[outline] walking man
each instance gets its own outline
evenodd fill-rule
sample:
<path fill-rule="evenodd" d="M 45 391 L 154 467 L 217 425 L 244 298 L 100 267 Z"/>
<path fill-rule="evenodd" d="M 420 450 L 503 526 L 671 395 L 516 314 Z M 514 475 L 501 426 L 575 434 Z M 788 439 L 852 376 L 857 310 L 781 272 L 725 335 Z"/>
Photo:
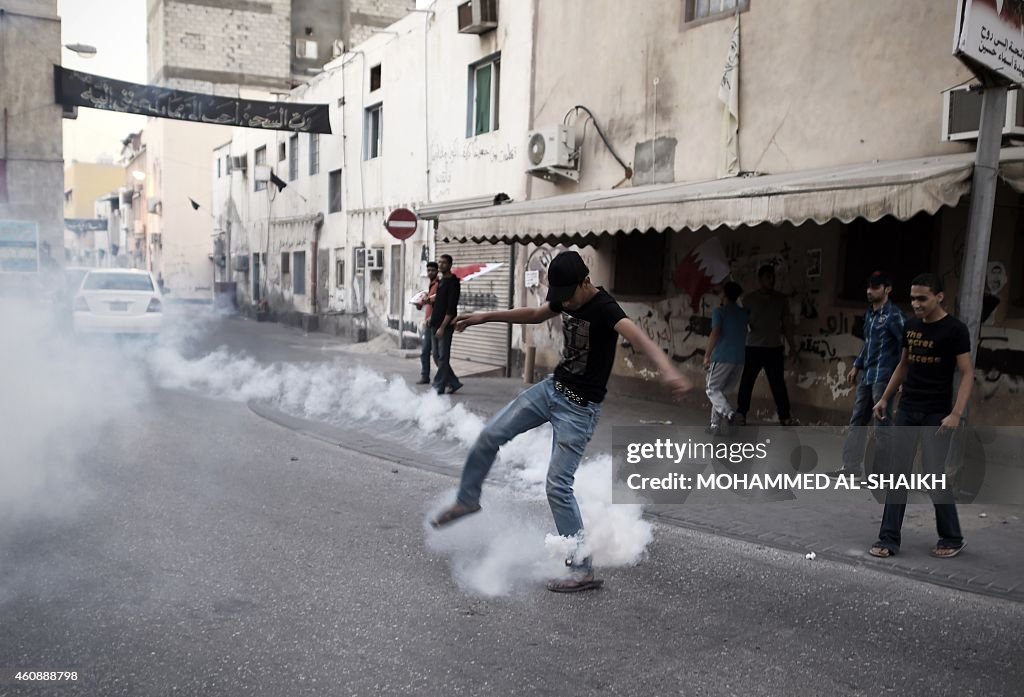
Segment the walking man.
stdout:
<path fill-rule="evenodd" d="M 501 445 L 520 434 L 546 423 L 552 424 L 553 445 L 546 483 L 547 497 L 559 535 L 583 542 L 583 524 L 573 489 L 575 472 L 597 424 L 614 360 L 618 335 L 640 350 L 659 368 L 663 381 L 678 395 L 692 389 L 692 382 L 678 372 L 664 352 L 633 323 L 610 294 L 592 284 L 586 264 L 576 251 L 568 251 L 555 256 L 548 268 L 549 289 L 544 304 L 538 308 L 523 308 L 458 316 L 457 330 L 488 322 L 537 324 L 561 315 L 564 338 L 562 357 L 553 374 L 526 390 L 489 420 L 467 457 L 455 503 L 440 513 L 431 524 L 439 528 L 480 510 L 481 489 Z M 548 589 L 557 592 L 574 592 L 598 588 L 602 582 L 594 577 L 590 555 L 577 554 L 566 561 L 570 571 L 569 577 L 548 582 Z"/>
<path fill-rule="evenodd" d="M 829 475 L 859 477 L 866 473 L 862 467 L 867 429 L 872 419 L 874 405 L 879 402 L 894 371 L 900 360 L 905 322 L 902 311 L 889 300 L 892 288 L 889 276 L 882 271 L 875 271 L 868 277 L 866 295 L 871 308 L 865 313 L 864 330 L 864 344 L 847 376 L 848 383 L 856 388 L 854 405 L 842 451 L 842 468 Z M 891 435 L 892 405 L 887 403 L 886 418 L 882 420 L 875 419 L 876 463 L 888 465 L 891 457 Z"/>
<path fill-rule="evenodd" d="M 437 369 L 432 385 L 438 394 L 455 394 L 463 385 L 450 366 L 450 354 L 461 290 L 461 280 L 451 272 L 453 260 L 449 254 L 439 256 L 439 270 L 440 274 L 434 306 L 431 316 L 430 326 L 433 332 L 433 344 L 432 348 Z"/>
<path fill-rule="evenodd" d="M 743 370 L 747 332 L 748 312 L 737 302 L 743 290 L 735 281 L 724 284 L 722 304 L 712 313 L 712 328 L 703 362 L 707 376 L 706 391 L 711 403 L 711 416 L 707 432 L 716 435 L 720 434 L 722 418 L 734 424 L 736 416 L 725 393 L 737 383 Z"/>
<path fill-rule="evenodd" d="M 793 320 L 787 296 L 775 290 L 776 275 L 773 265 L 762 265 L 758 271 L 759 289 L 745 295 L 743 303 L 749 314 L 749 330 L 745 354 L 745 362 L 740 383 L 737 408 L 739 424 L 745 424 L 750 407 L 753 389 L 762 368 L 766 374 L 781 424 L 785 426 L 796 425 L 796 421 L 791 418 L 789 397 L 784 377 L 784 358 L 783 337 L 789 345 L 791 360 L 799 362 L 798 349 L 793 338 Z"/>
<path fill-rule="evenodd" d="M 421 376 L 417 384 L 430 384 L 430 364 L 433 341 L 433 333 L 431 329 L 431 317 L 438 286 L 438 262 L 430 261 L 425 265 L 429 282 L 425 297 L 416 305 L 417 309 L 423 309 L 425 313 L 422 332 L 421 363 Z"/>
<path fill-rule="evenodd" d="M 943 287 L 938 275 L 925 273 L 912 280 L 911 297 L 914 317 L 906 321 L 901 359 L 873 411 L 878 420 L 888 419 L 888 403 L 902 385 L 902 392 L 896 418 L 896 435 L 892 469 L 894 474 L 910 474 L 919 441 L 922 447 L 922 468 L 925 475 L 945 476 L 945 465 L 952 433 L 959 428 L 973 388 L 974 375 L 970 354 L 970 337 L 966 324 L 946 313 L 942 307 Z M 964 548 L 964 543 L 951 487 L 945 486 L 930 493 L 934 504 L 938 541 L 930 554 L 940 558 L 953 558 Z M 870 555 L 885 558 L 895 555 L 900 550 L 902 525 L 906 507 L 906 488 L 888 491 L 877 543 L 870 548 Z M 955 370 L 960 370 L 961 377 L 955 403 L 953 403 L 953 383 Z"/>

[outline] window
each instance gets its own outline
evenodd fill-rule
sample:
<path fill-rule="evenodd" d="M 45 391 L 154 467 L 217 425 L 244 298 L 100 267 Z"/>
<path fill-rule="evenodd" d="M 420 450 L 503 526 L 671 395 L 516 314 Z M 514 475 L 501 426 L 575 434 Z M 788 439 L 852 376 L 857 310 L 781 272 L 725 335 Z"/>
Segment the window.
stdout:
<path fill-rule="evenodd" d="M 281 252 L 281 272 L 282 276 L 290 275 L 290 254 L 287 252 Z"/>
<path fill-rule="evenodd" d="M 402 310 L 401 288 L 402 244 L 393 244 L 390 249 L 390 314 L 396 316 L 400 314 Z"/>
<path fill-rule="evenodd" d="M 265 145 L 255 149 L 254 156 L 254 161 L 256 166 L 267 164 L 267 154 Z M 256 181 L 254 176 L 254 191 L 261 191 L 267 189 L 267 182 L 263 181 Z"/>
<path fill-rule="evenodd" d="M 666 238 L 664 234 L 651 232 L 645 233 L 634 232 L 630 234 L 619 234 L 615 236 L 616 250 L 615 258 L 614 289 L 615 293 L 626 295 L 659 296 L 664 292 L 664 260 L 666 256 Z"/>
<path fill-rule="evenodd" d="M 278 161 L 280 162 L 286 160 L 286 143 L 282 142 L 278 144 Z"/>
<path fill-rule="evenodd" d="M 295 295 L 304 295 L 306 292 L 306 272 L 305 261 L 306 253 L 303 251 L 296 251 L 294 255 L 293 291 Z"/>
<path fill-rule="evenodd" d="M 315 133 L 311 133 L 309 136 L 309 173 L 311 176 L 317 174 L 319 171 L 319 134 Z"/>
<path fill-rule="evenodd" d="M 379 64 L 370 68 L 370 91 L 372 92 L 378 90 L 381 86 L 381 78 L 382 74 L 381 65 Z"/>
<path fill-rule="evenodd" d="M 289 162 L 288 167 L 289 177 L 289 181 L 294 181 L 298 175 L 298 134 L 294 134 L 289 137 Z"/>
<path fill-rule="evenodd" d="M 470 66 L 469 73 L 469 110 L 468 137 L 498 130 L 498 117 L 500 62 L 500 56 L 491 56 L 483 61 Z"/>
<path fill-rule="evenodd" d="M 382 147 L 382 104 L 376 104 L 376 105 L 366 108 L 364 122 L 364 160 L 375 159 L 381 155 Z"/>
<path fill-rule="evenodd" d="M 335 251 L 335 279 L 337 288 L 344 288 L 346 280 L 345 271 L 345 248 L 337 248 Z"/>
<path fill-rule="evenodd" d="M 330 171 L 328 182 L 329 191 L 328 194 L 328 213 L 340 212 L 342 208 L 341 169 Z"/>
<path fill-rule="evenodd" d="M 224 169 L 225 173 L 229 175 L 232 173 L 231 160 L 230 155 L 225 155 L 224 160 Z"/>
<path fill-rule="evenodd" d="M 863 304 L 867 278 L 874 270 L 881 269 L 889 273 L 893 282 L 892 299 L 898 304 L 908 304 L 910 281 L 921 272 L 933 271 L 933 246 L 938 234 L 937 222 L 939 217 L 921 213 L 904 222 L 888 216 L 872 223 L 860 218 L 846 225 L 842 233 L 842 284 L 838 290 L 838 299 Z"/>
<path fill-rule="evenodd" d="M 222 178 L 221 160 L 218 155 L 217 160 L 217 165 L 216 169 L 217 171 L 217 175 L 216 173 L 217 178 Z"/>
<path fill-rule="evenodd" d="M 706 20 L 728 17 L 736 13 L 749 10 L 749 0 L 683 0 L 683 24 L 697 22 L 702 23 Z"/>

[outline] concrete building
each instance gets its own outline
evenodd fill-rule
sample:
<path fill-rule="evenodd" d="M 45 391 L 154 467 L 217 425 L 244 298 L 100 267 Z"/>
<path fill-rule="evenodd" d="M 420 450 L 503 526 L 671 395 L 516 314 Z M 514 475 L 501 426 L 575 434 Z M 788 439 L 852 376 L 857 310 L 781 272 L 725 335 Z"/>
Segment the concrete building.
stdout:
<path fill-rule="evenodd" d="M 581 245 L 595 280 L 616 294 L 632 317 L 682 366 L 697 376 L 717 295 L 689 296 L 690 278 L 702 266 L 721 262 L 746 289 L 756 288 L 756 267 L 773 263 L 798 321 L 801 364 L 786 374 L 796 415 L 806 421 L 846 419 L 852 398 L 844 377 L 859 349 L 865 278 L 873 269 L 884 268 L 896 276 L 895 300 L 909 310 L 909 280 L 928 269 L 945 277 L 947 308 L 955 313 L 969 198 L 973 140 L 943 141 L 944 91 L 971 82 L 971 73 L 950 54 L 957 3 L 869 1 L 861 3 L 661 0 L 638 4 L 599 0 L 538 3 L 531 87 L 531 132 L 573 125 L 579 140 L 578 181 L 560 176 L 531 180 L 530 202 L 440 216 L 439 234 L 459 239 L 525 243 L 516 274 L 518 300 L 538 305 L 544 297 L 546 261 L 562 246 Z M 990 292 L 998 304 L 983 328 L 979 354 L 979 416 L 997 423 L 1018 421 L 1024 406 L 1019 394 L 1024 383 L 1024 274 L 1014 262 L 1024 251 L 1015 163 L 1023 151 L 1007 146 L 999 193 L 992 238 Z M 738 176 L 722 176 L 724 103 L 718 96 L 738 25 Z M 631 350 L 621 351 L 613 375 L 622 388 L 650 391 L 651 365 Z M 560 339 L 556 327 L 524 332 L 523 343 L 536 347 L 540 365 L 553 365 Z M 771 418 L 774 410 L 763 381 L 755 395 L 756 418 Z M 560 157 L 569 159 L 575 144 L 569 144 Z"/>
<path fill-rule="evenodd" d="M 321 66 L 341 51 L 347 34 L 361 29 L 364 23 L 380 24 L 402 14 L 403 2 L 384 0 L 366 4 L 365 11 L 353 13 L 356 4 L 329 0 L 241 0 L 215 3 L 197 0 L 148 0 L 149 70 L 152 84 L 199 92 L 245 98 L 274 100 L 274 93 L 288 90 L 321 71 Z M 146 182 L 153 182 L 149 199 L 147 265 L 179 299 L 209 300 L 214 288 L 215 269 L 210 257 L 216 232 L 211 212 L 210 151 L 231 138 L 231 129 L 222 126 L 153 119 L 146 126 L 147 159 Z"/>
<path fill-rule="evenodd" d="M 102 217 L 109 218 L 109 194 L 117 194 L 124 181 L 124 170 L 120 165 L 72 161 L 64 166 L 64 220 L 97 218 L 97 200 L 104 196 L 108 202 L 106 208 L 100 208 L 106 214 Z M 64 226 L 64 257 L 69 265 L 82 266 L 108 265 L 111 252 L 109 232 Z"/>
<path fill-rule="evenodd" d="M 514 69 L 498 78 L 501 65 L 529 66 L 532 9 L 528 3 L 501 2 L 505 29 L 480 35 L 459 34 L 458 2 L 441 0 L 426 11 L 412 13 L 325 66 L 324 73 L 291 93 L 289 100 L 330 103 L 334 136 L 272 134 L 236 128 L 230 142 L 216 150 L 214 208 L 230 227 L 231 271 L 244 306 L 265 298 L 270 311 L 281 317 L 312 315 L 329 329 L 364 338 L 386 332 L 396 337 L 401 325 L 406 344 L 416 343 L 421 315 L 406 301 L 425 283 L 425 261 L 450 250 L 457 263 L 502 262 L 501 270 L 466 284 L 464 308 L 508 307 L 513 247 L 488 245 L 450 246 L 435 240 L 433 221 L 441 211 L 493 204 L 497 195 L 519 200 L 526 194 L 525 150 L 521 145 L 529 114 L 529 70 Z M 508 353 L 509 329 L 495 324 L 456 344 L 455 355 L 505 366 Z M 389 213 L 399 207 L 415 208 L 423 218 L 414 236 L 403 243 L 388 235 L 383 224 Z M 254 166 L 268 163 L 288 185 L 284 190 L 254 180 Z M 247 160 L 247 169 L 228 172 L 224 162 Z"/>
<path fill-rule="evenodd" d="M 30 279 L 37 280 L 39 270 L 63 265 L 62 184 L 62 108 L 54 103 L 53 64 L 60 64 L 60 21 L 55 0 L 0 0 L 0 40 L 4 58 L 0 67 L 0 112 L 3 123 L 0 146 L 0 289 L 22 286 Z"/>

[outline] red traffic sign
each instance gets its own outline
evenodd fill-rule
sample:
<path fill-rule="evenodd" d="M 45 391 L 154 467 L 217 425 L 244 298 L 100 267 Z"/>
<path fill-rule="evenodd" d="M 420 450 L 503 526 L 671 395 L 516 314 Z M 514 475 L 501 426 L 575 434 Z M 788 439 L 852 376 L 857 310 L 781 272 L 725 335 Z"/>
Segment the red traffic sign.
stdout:
<path fill-rule="evenodd" d="M 391 213 L 385 222 L 385 227 L 392 236 L 400 240 L 404 240 L 413 236 L 417 230 L 418 218 L 414 212 L 406 208 L 398 208 Z"/>

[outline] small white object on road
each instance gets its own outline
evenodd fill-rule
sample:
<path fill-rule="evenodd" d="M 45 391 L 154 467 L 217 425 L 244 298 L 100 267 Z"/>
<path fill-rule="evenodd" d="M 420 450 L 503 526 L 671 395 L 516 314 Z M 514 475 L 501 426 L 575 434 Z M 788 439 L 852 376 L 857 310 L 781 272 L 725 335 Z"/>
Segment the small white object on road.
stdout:
<path fill-rule="evenodd" d="M 816 555 L 814 552 L 810 552 L 805 555 L 806 560 L 812 560 L 816 559 Z"/>
<path fill-rule="evenodd" d="M 983 513 L 979 514 L 980 519 L 981 518 L 987 518 L 988 516 L 988 514 L 986 513 Z"/>

